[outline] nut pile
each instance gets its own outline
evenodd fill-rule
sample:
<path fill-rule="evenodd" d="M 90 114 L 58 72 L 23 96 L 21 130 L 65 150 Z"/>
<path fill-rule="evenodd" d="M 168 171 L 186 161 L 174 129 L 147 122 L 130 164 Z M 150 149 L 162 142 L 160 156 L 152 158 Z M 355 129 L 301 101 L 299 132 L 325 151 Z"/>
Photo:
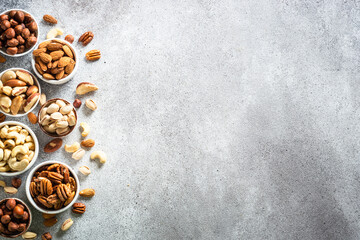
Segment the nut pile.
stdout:
<path fill-rule="evenodd" d="M 42 108 L 39 113 L 39 117 L 38 118 L 41 128 L 51 135 L 63 136 L 69 133 L 75 126 L 77 121 L 75 111 L 71 104 L 59 99 L 54 99 L 48 101 Z"/>
<path fill-rule="evenodd" d="M 36 23 L 31 15 L 19 10 L 13 10 L 9 12 L 0 16 L 0 28 L 0 47 L 7 53 L 11 55 L 19 54 L 25 52 L 36 44 L 38 35 L 38 27 Z"/>
<path fill-rule="evenodd" d="M 21 171 L 25 169 L 33 159 L 35 152 L 35 144 L 33 139 L 27 130 L 18 125 L 9 126 L 5 124 L 0 130 L 0 172 L 12 172 Z"/>
<path fill-rule="evenodd" d="M 11 113 L 12 115 L 16 115 L 19 113 L 25 113 L 29 111 L 37 102 L 40 97 L 39 88 L 30 73 L 26 71 L 22 70 L 9 70 L 4 73 L 1 77 L 1 82 L 0 84 L 1 88 L 0 101 L 0 108 L 3 112 L 7 113 Z"/>
<path fill-rule="evenodd" d="M 73 51 L 69 45 L 62 41 L 54 40 L 46 41 L 39 44 L 38 49 L 33 51 L 33 55 L 35 59 L 35 67 L 38 73 L 42 75 L 45 79 L 52 80 L 59 80 L 66 77 L 71 74 L 76 64 L 75 55 Z"/>
<path fill-rule="evenodd" d="M 29 215 L 29 210 L 19 201 L 15 199 L 10 198 L 5 201 L 2 201 L 0 208 L 1 223 L 0 224 L 0 232 L 5 235 L 7 236 L 20 234 L 25 231 L 28 227 L 30 218 Z"/>
<path fill-rule="evenodd" d="M 71 173 L 67 167 L 61 164 L 53 164 L 40 167 L 35 173 L 30 184 L 30 191 L 31 195 L 36 203 L 41 207 L 47 209 L 53 209 L 57 210 L 70 204 L 74 198 L 76 192 L 77 186 L 76 182 Z"/>

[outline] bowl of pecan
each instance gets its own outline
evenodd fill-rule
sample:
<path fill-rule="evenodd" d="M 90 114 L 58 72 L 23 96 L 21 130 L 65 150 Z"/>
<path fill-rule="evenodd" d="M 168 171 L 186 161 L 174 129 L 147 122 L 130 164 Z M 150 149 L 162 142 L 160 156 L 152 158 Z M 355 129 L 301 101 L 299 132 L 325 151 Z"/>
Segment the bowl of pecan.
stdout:
<path fill-rule="evenodd" d="M 0 201 L 0 214 L 1 218 L 0 229 L 0 236 L 7 238 L 15 238 L 21 235 L 27 231 L 31 224 L 32 217 L 31 212 L 29 208 L 22 200 L 15 198 L 7 198 Z"/>
<path fill-rule="evenodd" d="M 38 40 L 39 32 L 38 25 L 36 21 L 31 14 L 23 10 L 19 9 L 14 9 L 5 11 L 0 14 L 0 52 L 5 55 L 11 57 L 19 57 L 24 55 L 28 53 L 35 47 Z"/>
<path fill-rule="evenodd" d="M 58 85 L 63 84 L 67 82 L 73 78 L 78 68 L 77 56 L 78 56 L 77 52 L 74 46 L 70 43 L 66 41 L 57 38 L 53 38 L 40 43 L 37 48 L 33 51 L 31 63 L 35 73 L 40 79 L 47 83 L 52 84 Z"/>
<path fill-rule="evenodd" d="M 48 161 L 37 165 L 29 174 L 26 181 L 26 194 L 28 199 L 33 206 L 42 213 L 53 214 L 57 214 L 65 211 L 75 203 L 79 195 L 80 186 L 78 178 L 75 172 L 66 164 L 56 161 Z"/>

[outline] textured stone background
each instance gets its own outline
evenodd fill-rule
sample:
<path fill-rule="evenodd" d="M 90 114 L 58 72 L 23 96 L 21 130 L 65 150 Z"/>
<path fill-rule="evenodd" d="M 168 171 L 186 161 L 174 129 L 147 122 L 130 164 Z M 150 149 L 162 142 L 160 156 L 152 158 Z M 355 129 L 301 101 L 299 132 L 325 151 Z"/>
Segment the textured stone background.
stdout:
<path fill-rule="evenodd" d="M 82 81 L 92 81 L 101 89 L 91 96 L 100 106 L 93 114 L 82 107 L 79 118 L 92 126 L 90 137 L 97 141 L 95 148 L 104 150 L 109 156 L 108 164 L 101 166 L 89 160 L 89 153 L 78 163 L 62 150 L 50 155 L 41 153 L 37 163 L 49 160 L 59 160 L 70 164 L 76 169 L 82 165 L 88 165 L 94 171 L 89 177 L 81 177 L 82 187 L 95 187 L 97 195 L 91 200 L 79 199 L 87 204 L 88 211 L 82 216 L 75 216 L 69 211 L 59 216 L 59 223 L 48 230 L 42 224 L 41 215 L 33 209 L 34 219 L 31 230 L 40 233 L 50 231 L 56 239 L 360 239 L 359 210 L 359 123 L 360 2 L 356 0 L 271 0 L 196 0 L 171 1 L 161 0 L 108 1 L 64 0 L 0 1 L 0 9 L 22 8 L 32 13 L 40 23 L 42 40 L 51 27 L 40 20 L 47 12 L 59 18 L 59 27 L 78 38 L 83 32 L 90 30 L 95 33 L 95 40 L 86 47 L 76 45 L 83 56 L 89 49 L 100 49 L 103 55 L 100 61 L 93 63 L 82 61 L 76 77 L 70 82 L 61 86 L 51 86 L 41 82 L 42 89 L 50 97 L 61 97 L 73 101 L 75 86 Z M 0 69 L 19 66 L 31 69 L 30 56 L 9 60 Z M 64 234 L 59 230 L 61 222 L 69 217 L 74 219 L 74 226 Z M 36 131 L 42 146 L 50 139 L 33 126 Z M 75 132 L 63 140 L 68 143 L 79 139 L 79 132 Z M 26 200 L 23 186 L 16 196 Z M 25 117 L 21 121 L 29 124 Z M 0 197 L 6 197 L 1 190 Z"/>

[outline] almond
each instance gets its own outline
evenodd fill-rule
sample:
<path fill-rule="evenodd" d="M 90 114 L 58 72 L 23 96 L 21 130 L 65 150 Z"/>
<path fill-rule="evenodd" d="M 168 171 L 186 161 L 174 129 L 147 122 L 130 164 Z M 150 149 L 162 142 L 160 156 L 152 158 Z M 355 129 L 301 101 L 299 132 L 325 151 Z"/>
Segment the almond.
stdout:
<path fill-rule="evenodd" d="M 42 75 L 44 76 L 43 77 L 48 80 L 54 80 L 55 78 L 53 75 L 46 73 Z"/>
<path fill-rule="evenodd" d="M 47 48 L 47 45 L 50 44 L 50 41 L 46 41 L 41 43 L 40 43 L 38 47 L 38 49 L 43 48 Z"/>
<path fill-rule="evenodd" d="M 36 124 L 38 120 L 36 115 L 34 113 L 30 112 L 31 113 L 27 113 L 29 114 L 27 115 L 29 120 L 32 124 Z"/>
<path fill-rule="evenodd" d="M 88 82 L 82 82 L 79 84 L 78 85 L 76 89 L 76 94 L 82 95 L 87 93 L 90 92 L 98 90 L 98 88 L 95 84 Z"/>
<path fill-rule="evenodd" d="M 82 189 L 84 190 L 80 191 L 79 195 L 83 197 L 93 197 L 95 194 L 95 190 L 90 188 L 86 188 L 88 189 Z"/>
<path fill-rule="evenodd" d="M 59 60 L 58 67 L 64 67 L 68 65 L 72 59 L 69 57 L 61 57 Z"/>
<path fill-rule="evenodd" d="M 65 73 L 70 74 L 71 74 L 74 68 L 76 63 L 75 62 L 75 61 L 71 59 L 70 63 L 65 67 Z"/>
<path fill-rule="evenodd" d="M 42 61 L 47 64 L 48 63 L 52 61 L 52 57 L 48 54 L 44 53 L 40 53 L 39 56 L 41 60 Z"/>
<path fill-rule="evenodd" d="M 90 148 L 94 146 L 95 145 L 95 141 L 92 139 L 86 139 L 82 141 L 81 144 L 83 147 L 87 147 Z"/>
<path fill-rule="evenodd" d="M 58 51 L 53 51 L 50 53 L 50 57 L 51 56 L 53 61 L 57 61 L 58 60 L 62 57 L 64 56 L 64 51 L 60 50 L 56 50 Z"/>
<path fill-rule="evenodd" d="M 33 51 L 33 55 L 34 57 L 38 56 L 42 53 L 45 53 L 46 52 L 46 48 L 41 48 L 37 49 Z"/>
<path fill-rule="evenodd" d="M 56 42 L 52 42 L 47 45 L 47 49 L 50 51 L 56 51 L 62 49 L 62 44 Z"/>
<path fill-rule="evenodd" d="M 69 46 L 65 45 L 63 45 L 62 48 L 66 55 L 70 57 L 70 58 L 74 58 L 73 53 Z"/>
<path fill-rule="evenodd" d="M 44 152 L 49 153 L 53 152 L 57 150 L 62 146 L 63 142 L 61 138 L 56 138 L 54 139 L 47 144 L 46 144 L 44 148 Z"/>
<path fill-rule="evenodd" d="M 43 73 L 44 75 L 44 73 L 39 64 L 37 62 L 35 65 L 36 70 L 42 75 Z"/>
<path fill-rule="evenodd" d="M 63 78 L 64 76 L 64 72 L 65 74 L 64 70 L 62 70 L 56 74 L 55 78 L 58 80 Z"/>
<path fill-rule="evenodd" d="M 43 16 L 43 20 L 49 23 L 53 24 L 57 24 L 57 19 L 54 17 L 50 15 L 47 14 Z"/>

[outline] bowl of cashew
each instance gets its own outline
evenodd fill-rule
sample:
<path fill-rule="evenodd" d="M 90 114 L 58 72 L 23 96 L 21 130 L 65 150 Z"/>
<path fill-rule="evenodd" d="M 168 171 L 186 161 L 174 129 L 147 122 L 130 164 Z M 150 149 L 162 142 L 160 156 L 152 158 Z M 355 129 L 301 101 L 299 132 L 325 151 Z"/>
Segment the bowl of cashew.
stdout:
<path fill-rule="evenodd" d="M 0 175 L 7 176 L 14 176 L 19 175 L 30 169 L 35 162 L 38 156 L 39 150 L 39 144 L 36 136 L 34 132 L 27 126 L 19 122 L 13 121 L 7 121 L 0 124 Z"/>

